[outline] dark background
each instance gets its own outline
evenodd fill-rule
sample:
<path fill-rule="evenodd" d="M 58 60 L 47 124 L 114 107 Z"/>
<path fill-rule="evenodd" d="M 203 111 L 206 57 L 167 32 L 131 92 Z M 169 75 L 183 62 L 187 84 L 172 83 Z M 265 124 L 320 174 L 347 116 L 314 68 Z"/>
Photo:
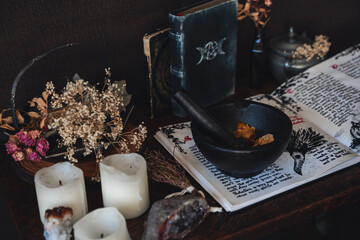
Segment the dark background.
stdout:
<path fill-rule="evenodd" d="M 133 99 L 136 104 L 147 104 L 146 91 L 147 67 L 143 49 L 142 37 L 146 34 L 154 31 L 159 28 L 168 26 L 168 12 L 192 3 L 197 3 L 201 0 L 139 0 L 135 1 L 125 0 L 91 0 L 51 1 L 47 0 L 7 1 L 2 0 L 0 4 L 0 79 L 1 83 L 0 94 L 0 108 L 5 108 L 9 106 L 11 85 L 19 71 L 33 58 L 48 50 L 60 45 L 71 42 L 77 42 L 86 44 L 102 52 L 107 58 L 113 73 L 113 80 L 126 79 L 128 84 L 128 89 L 133 95 Z M 265 38 L 268 39 L 276 35 L 286 33 L 291 25 L 299 33 L 306 31 L 308 36 L 313 39 L 314 35 L 323 34 L 329 36 L 332 43 L 330 55 L 360 42 L 360 19 L 359 15 L 360 3 L 356 0 L 345 0 L 341 1 L 327 0 L 273 0 L 271 19 L 265 30 Z M 251 44 L 254 37 L 254 26 L 248 18 L 238 23 L 238 76 L 247 76 L 249 69 L 249 56 Z M 41 92 L 44 88 L 43 82 L 37 79 L 36 74 L 32 74 L 31 80 L 25 77 L 20 81 L 24 84 L 28 82 L 29 86 L 19 87 L 16 98 L 27 98 L 21 94 L 38 88 Z M 48 75 L 46 82 L 57 74 L 52 72 L 53 69 L 60 71 L 61 66 L 68 61 L 54 63 L 45 58 L 44 62 L 52 66 L 42 68 Z M 96 80 L 101 82 L 103 78 L 103 69 L 98 65 L 101 72 Z M 248 84 L 241 82 L 237 84 Z M 78 62 L 82 61 L 79 57 Z"/>

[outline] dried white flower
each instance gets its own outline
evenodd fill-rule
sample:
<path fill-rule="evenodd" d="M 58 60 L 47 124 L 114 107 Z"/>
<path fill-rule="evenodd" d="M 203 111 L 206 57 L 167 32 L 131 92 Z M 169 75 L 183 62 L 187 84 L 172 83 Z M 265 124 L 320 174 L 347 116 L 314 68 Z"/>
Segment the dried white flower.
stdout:
<path fill-rule="evenodd" d="M 87 155 L 94 151 L 96 155 L 97 161 L 101 161 L 102 157 L 101 147 L 106 142 L 106 148 L 111 144 L 115 146 L 119 151 L 124 153 L 130 151 L 130 145 L 138 150 L 141 146 L 146 137 L 147 131 L 145 126 L 141 125 L 129 132 L 123 132 L 123 120 L 120 113 L 126 110 L 126 106 L 130 103 L 131 95 L 126 92 L 126 81 L 122 81 L 111 83 L 110 78 L 111 75 L 110 68 L 105 69 L 106 75 L 102 92 L 79 77 L 67 83 L 61 94 L 56 94 L 54 85 L 50 81 L 46 85 L 46 92 L 51 95 L 51 100 L 50 104 L 51 110 L 49 115 L 48 124 L 49 128 L 56 130 L 60 136 L 59 146 L 63 146 L 67 147 L 66 156 L 70 162 L 78 162 L 73 156 L 75 152 L 75 146 L 80 139 L 85 149 L 84 155 Z"/>
<path fill-rule="evenodd" d="M 306 44 L 304 44 L 298 47 L 297 48 L 291 55 L 293 59 L 306 59 L 306 61 L 308 61 L 315 57 L 315 58 L 319 59 L 323 59 L 329 50 L 331 45 L 331 43 L 327 40 L 330 39 L 326 36 L 322 35 L 317 35 L 319 36 L 315 36 L 315 41 L 312 45 Z"/>

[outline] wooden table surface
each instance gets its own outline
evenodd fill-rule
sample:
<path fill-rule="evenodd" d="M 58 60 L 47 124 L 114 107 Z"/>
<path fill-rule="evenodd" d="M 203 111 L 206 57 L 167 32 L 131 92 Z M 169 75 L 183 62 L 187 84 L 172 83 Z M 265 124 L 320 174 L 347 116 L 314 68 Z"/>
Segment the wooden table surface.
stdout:
<path fill-rule="evenodd" d="M 233 213 L 214 213 L 209 215 L 201 225 L 186 237 L 186 239 L 253 239 L 264 236 L 272 232 L 305 220 L 321 213 L 360 202 L 360 164 L 353 166 L 281 194 Z M 0 153 L 1 157 L 0 166 L 0 196 L 3 195 L 6 207 L 9 211 L 17 232 L 21 239 L 43 239 L 43 230 L 38 211 L 35 189 L 34 185 L 21 180 L 12 169 L 11 160 L 6 154 L 2 143 Z M 152 136 L 160 126 L 187 120 L 174 117 L 171 113 L 151 121 L 146 115 L 147 111 L 135 108 L 130 121 L 136 124 L 143 121 L 148 128 L 149 133 L 146 143 L 147 148 L 161 150 L 167 157 L 171 157 Z M 86 186 L 89 211 L 102 207 L 100 183 L 87 182 Z M 161 199 L 170 193 L 180 191 L 178 189 L 162 183 L 158 183 L 150 180 L 149 185 L 151 203 Z M 131 238 L 135 240 L 140 239 L 143 231 L 143 225 L 148 213 L 148 212 L 135 219 L 126 221 Z M 269 93 L 276 87 L 276 83 L 268 83 L 264 88 L 259 90 L 249 89 L 244 86 L 238 87 L 236 99 L 242 99 L 260 92 Z M 211 206 L 219 206 L 212 197 L 205 195 Z M 189 176 L 191 182 L 198 190 L 202 188 Z"/>

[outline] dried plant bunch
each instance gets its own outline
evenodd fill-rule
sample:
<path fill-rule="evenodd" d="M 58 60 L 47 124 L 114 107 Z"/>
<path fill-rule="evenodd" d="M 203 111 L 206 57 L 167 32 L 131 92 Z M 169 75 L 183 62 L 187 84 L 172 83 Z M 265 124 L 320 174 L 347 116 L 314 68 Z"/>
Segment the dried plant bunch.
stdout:
<path fill-rule="evenodd" d="M 308 61 L 314 58 L 319 59 L 324 59 L 330 48 L 331 44 L 328 37 L 324 35 L 317 35 L 316 37 L 315 35 L 315 40 L 312 45 L 308 44 L 304 44 L 296 48 L 296 49 L 293 53 L 292 51 L 291 57 L 294 59 L 306 59 L 306 61 Z"/>
<path fill-rule="evenodd" d="M 102 158 L 100 146 L 116 145 L 117 149 L 122 152 L 130 152 L 129 144 L 135 145 L 139 149 L 146 136 L 146 126 L 140 125 L 132 131 L 127 133 L 123 133 L 123 121 L 121 114 L 130 102 L 131 96 L 126 90 L 126 81 L 120 81 L 111 83 L 110 78 L 111 74 L 110 69 L 106 69 L 106 75 L 102 92 L 93 86 L 76 75 L 72 81 L 67 84 L 60 94 L 56 93 L 54 85 L 50 82 L 47 83 L 45 93 L 51 98 L 47 112 L 39 109 L 50 130 L 53 129 L 60 135 L 59 146 L 63 146 L 67 148 L 66 156 L 70 162 L 77 162 L 73 155 L 74 155 L 77 143 L 80 139 L 85 149 L 85 156 L 95 151 L 98 160 Z"/>
<path fill-rule="evenodd" d="M 45 90 L 40 97 L 33 98 L 29 103 L 31 110 L 28 112 L 16 110 L 17 123 L 21 125 L 21 131 L 10 136 L 6 145 L 8 154 L 11 154 L 16 161 L 26 160 L 39 161 L 41 157 L 46 156 L 46 151 L 50 148 L 46 138 L 55 133 L 59 135 L 58 146 L 67 148 L 65 156 L 70 162 L 78 162 L 74 155 L 78 143 L 81 142 L 85 150 L 84 155 L 95 152 L 97 163 L 103 159 L 102 151 L 111 145 L 115 147 L 118 152 L 125 153 L 139 150 L 147 135 L 147 128 L 142 124 L 130 131 L 124 132 L 124 123 L 122 116 L 131 100 L 131 95 L 127 92 L 125 80 L 114 82 L 112 83 L 110 79 L 111 74 L 109 69 L 105 69 L 106 76 L 101 90 L 99 90 L 88 82 L 75 75 L 73 81 L 69 81 L 63 90 L 59 93 L 55 92 L 55 88 L 52 82 L 47 82 Z M 12 116 L 6 116 L 10 109 L 3 109 L 0 114 L 0 127 L 7 130 L 14 131 Z"/>
<path fill-rule="evenodd" d="M 144 154 L 145 158 L 147 161 L 147 165 L 149 178 L 157 182 L 166 183 L 184 190 L 185 189 L 192 185 L 186 175 L 185 171 L 175 159 L 170 158 L 166 158 L 160 151 L 152 150 L 147 149 Z"/>
<path fill-rule="evenodd" d="M 73 156 L 79 147 L 78 144 L 81 143 L 84 150 L 84 157 L 94 151 L 96 158 L 96 171 L 93 180 L 100 181 L 99 170 L 99 163 L 103 158 L 103 149 L 107 149 L 111 144 L 118 152 L 123 153 L 135 152 L 139 150 L 147 136 L 147 130 L 143 123 L 129 131 L 124 132 L 124 127 L 125 123 L 122 116 L 130 102 L 131 96 L 126 89 L 126 80 L 118 81 L 112 83 L 110 79 L 110 68 L 105 69 L 106 76 L 101 90 L 99 90 L 88 82 L 81 78 L 76 74 L 73 79 L 73 81 L 69 81 L 60 94 L 56 92 L 53 82 L 47 82 L 45 90 L 40 97 L 36 97 L 29 101 L 30 108 L 29 112 L 16 110 L 17 124 L 21 125 L 21 130 L 13 135 L 10 135 L 9 140 L 6 144 L 7 153 L 11 155 L 15 161 L 29 160 L 35 162 L 40 161 L 42 157 L 47 157 L 46 153 L 50 148 L 47 138 L 54 134 L 59 134 L 58 146 L 66 148 L 65 158 L 74 163 L 79 161 Z M 14 131 L 12 116 L 6 116 L 10 109 L 5 109 L 0 112 L 0 127 L 7 130 Z"/>
<path fill-rule="evenodd" d="M 272 4 L 272 0 L 246 0 L 245 4 L 238 3 L 238 19 L 239 21 L 244 19 L 248 17 L 253 21 L 257 29 L 263 29 L 270 19 L 269 14 L 270 10 L 269 8 Z"/>

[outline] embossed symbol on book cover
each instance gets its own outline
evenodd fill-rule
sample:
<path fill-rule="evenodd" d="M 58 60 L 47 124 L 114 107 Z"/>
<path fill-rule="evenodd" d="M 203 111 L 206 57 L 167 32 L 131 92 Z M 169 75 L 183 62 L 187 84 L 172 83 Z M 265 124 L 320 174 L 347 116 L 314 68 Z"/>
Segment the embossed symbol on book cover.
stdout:
<path fill-rule="evenodd" d="M 199 51 L 200 51 L 201 56 L 197 64 L 198 66 L 203 60 L 207 60 L 209 61 L 213 59 L 219 54 L 219 55 L 223 55 L 226 54 L 222 49 L 222 45 L 226 38 L 222 38 L 217 42 L 215 41 L 211 41 L 205 44 L 205 46 L 201 48 L 202 47 L 199 47 L 195 48 Z"/>

